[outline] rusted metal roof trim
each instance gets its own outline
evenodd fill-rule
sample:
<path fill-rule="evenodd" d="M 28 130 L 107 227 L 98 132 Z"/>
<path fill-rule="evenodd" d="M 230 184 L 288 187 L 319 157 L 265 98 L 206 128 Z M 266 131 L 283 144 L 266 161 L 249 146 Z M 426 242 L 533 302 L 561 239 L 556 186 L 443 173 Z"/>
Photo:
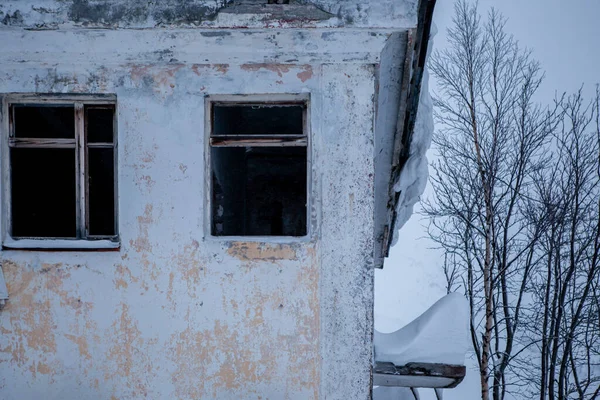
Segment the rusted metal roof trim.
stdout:
<path fill-rule="evenodd" d="M 404 68 L 404 75 L 402 83 L 402 90 L 398 120 L 394 141 L 394 150 L 392 158 L 392 170 L 390 178 L 388 205 L 388 223 L 384 229 L 383 252 L 384 256 L 388 258 L 397 217 L 396 212 L 399 195 L 394 189 L 394 185 L 397 180 L 408 157 L 417 114 L 421 90 L 421 84 L 423 76 L 429 41 L 433 16 L 436 0 L 421 0 L 419 4 L 417 28 L 409 31 L 408 43 Z"/>
<path fill-rule="evenodd" d="M 373 372 L 373 385 L 384 386 L 419 388 L 454 388 L 463 380 L 466 374 L 466 367 L 461 365 L 454 365 L 434 363 L 411 363 L 401 366 L 397 366 L 392 363 L 382 362 L 377 362 L 374 367 Z"/>

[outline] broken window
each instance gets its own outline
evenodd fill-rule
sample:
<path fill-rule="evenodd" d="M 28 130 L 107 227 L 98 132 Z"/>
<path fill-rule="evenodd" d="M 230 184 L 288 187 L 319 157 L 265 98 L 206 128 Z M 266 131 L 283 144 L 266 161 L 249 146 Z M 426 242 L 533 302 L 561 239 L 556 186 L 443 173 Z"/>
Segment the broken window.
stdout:
<path fill-rule="evenodd" d="M 210 103 L 211 122 L 210 145 L 211 173 L 211 233 L 215 236 L 305 236 L 307 232 L 307 166 L 306 101 L 272 102 L 231 102 L 214 101 Z"/>
<path fill-rule="evenodd" d="M 29 101 L 25 98 L 14 99 L 9 105 L 9 133 L 8 137 L 9 165 L 9 234 L 12 239 L 80 239 L 85 240 L 106 239 L 117 240 L 116 197 L 116 122 L 114 98 L 71 101 L 54 96 Z"/>

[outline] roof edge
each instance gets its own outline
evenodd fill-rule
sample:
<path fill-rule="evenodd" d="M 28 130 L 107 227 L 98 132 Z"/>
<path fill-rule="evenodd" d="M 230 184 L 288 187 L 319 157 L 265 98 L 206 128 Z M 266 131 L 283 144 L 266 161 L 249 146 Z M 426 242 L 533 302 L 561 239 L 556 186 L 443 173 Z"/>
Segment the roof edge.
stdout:
<path fill-rule="evenodd" d="M 417 27 L 409 32 L 409 38 L 404 69 L 400 107 L 394 139 L 394 148 L 392 158 L 392 169 L 388 194 L 388 222 L 384 228 L 384 233 L 382 254 L 387 258 L 392 244 L 392 240 L 396 229 L 397 209 L 400 193 L 395 191 L 394 187 L 410 155 L 410 146 L 413 135 L 421 93 L 421 88 L 426 62 L 436 0 L 420 0 L 418 8 L 418 22 Z"/>

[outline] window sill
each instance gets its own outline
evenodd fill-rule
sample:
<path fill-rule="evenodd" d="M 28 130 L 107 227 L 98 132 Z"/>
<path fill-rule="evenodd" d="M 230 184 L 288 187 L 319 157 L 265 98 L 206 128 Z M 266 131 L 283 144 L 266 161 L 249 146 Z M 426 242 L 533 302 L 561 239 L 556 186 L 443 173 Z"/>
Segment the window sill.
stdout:
<path fill-rule="evenodd" d="M 300 236 L 222 236 L 209 235 L 205 236 L 205 241 L 220 242 L 253 242 L 271 244 L 283 244 L 304 243 L 309 242 L 313 239 L 310 235 Z"/>
<path fill-rule="evenodd" d="M 41 250 L 63 250 L 67 251 L 78 250 L 118 250 L 120 247 L 120 241 L 102 240 L 52 239 L 20 239 L 6 238 L 3 242 L 3 248 L 6 249 Z"/>

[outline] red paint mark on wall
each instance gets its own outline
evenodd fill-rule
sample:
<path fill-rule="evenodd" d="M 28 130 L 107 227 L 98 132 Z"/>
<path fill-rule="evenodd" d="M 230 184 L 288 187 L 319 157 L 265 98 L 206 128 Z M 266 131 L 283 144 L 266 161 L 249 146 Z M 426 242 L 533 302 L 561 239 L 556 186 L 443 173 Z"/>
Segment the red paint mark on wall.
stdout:
<path fill-rule="evenodd" d="M 269 71 L 277 73 L 278 77 L 283 77 L 283 74 L 287 73 L 290 69 L 295 66 L 291 64 L 278 64 L 260 63 L 255 64 L 245 64 L 241 65 L 241 69 L 247 71 L 255 72 L 260 70 L 265 69 Z"/>
<path fill-rule="evenodd" d="M 229 64 L 193 64 L 192 66 L 192 70 L 196 75 L 201 76 L 202 74 L 202 69 L 212 69 L 222 74 L 226 74 L 227 73 L 229 68 Z"/>
<path fill-rule="evenodd" d="M 312 66 L 308 65 L 305 65 L 304 67 L 304 71 L 301 72 L 297 74 L 297 76 L 302 82 L 306 82 L 307 80 L 312 78 L 313 74 Z"/>

